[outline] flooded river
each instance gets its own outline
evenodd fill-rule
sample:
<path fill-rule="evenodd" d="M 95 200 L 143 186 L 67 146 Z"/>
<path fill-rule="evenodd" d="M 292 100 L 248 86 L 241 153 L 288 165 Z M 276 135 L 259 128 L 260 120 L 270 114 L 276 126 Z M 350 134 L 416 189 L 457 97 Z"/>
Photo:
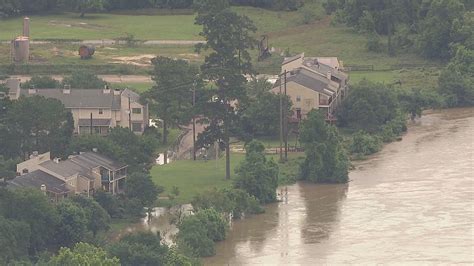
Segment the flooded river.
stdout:
<path fill-rule="evenodd" d="M 299 183 L 288 187 L 288 200 L 268 206 L 265 214 L 234 222 L 226 240 L 217 244 L 217 255 L 203 260 L 206 265 L 253 265 L 257 264 L 274 265 L 298 264 L 302 265 L 331 264 L 359 264 L 390 263 L 431 264 L 474 263 L 474 109 L 455 109 L 431 113 L 424 116 L 412 126 L 402 141 L 389 144 L 376 156 L 366 161 L 356 164 L 356 169 L 350 172 L 351 183 L 344 185 L 318 185 Z"/>

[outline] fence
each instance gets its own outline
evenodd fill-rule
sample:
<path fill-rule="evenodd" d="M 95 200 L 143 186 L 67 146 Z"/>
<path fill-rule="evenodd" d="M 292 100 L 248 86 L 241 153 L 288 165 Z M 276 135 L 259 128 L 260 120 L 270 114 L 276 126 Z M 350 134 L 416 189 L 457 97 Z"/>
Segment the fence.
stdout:
<path fill-rule="evenodd" d="M 376 67 L 373 65 L 347 65 L 343 68 L 347 71 L 388 71 L 392 70 L 409 69 L 423 68 L 440 67 L 440 65 L 434 64 L 393 64 L 395 65 L 391 65 L 383 67 Z"/>
<path fill-rule="evenodd" d="M 130 65 L 119 64 L 97 65 L 69 65 L 63 64 L 47 65 L 25 64 L 0 64 L 0 74 L 17 75 L 39 75 L 70 74 L 82 70 L 86 70 L 94 72 L 96 74 L 119 74 L 123 75 L 132 74 L 141 74 L 145 75 L 149 74 L 150 67 L 146 67 Z"/>

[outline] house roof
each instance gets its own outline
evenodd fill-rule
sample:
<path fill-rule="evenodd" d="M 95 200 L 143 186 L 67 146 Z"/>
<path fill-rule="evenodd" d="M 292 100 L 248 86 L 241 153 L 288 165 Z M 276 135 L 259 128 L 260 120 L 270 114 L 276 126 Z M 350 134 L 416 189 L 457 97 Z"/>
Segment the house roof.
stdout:
<path fill-rule="evenodd" d="M 139 102 L 140 98 L 140 95 L 137 93 L 127 88 L 128 89 L 123 90 L 122 95 L 123 96 L 127 98 L 129 97 L 132 102 Z"/>
<path fill-rule="evenodd" d="M 90 169 L 100 166 L 104 167 L 111 170 L 115 171 L 127 166 L 127 165 L 116 161 L 109 158 L 103 155 L 93 152 L 86 152 L 79 155 L 73 157 L 68 160 L 69 162 L 69 160 L 79 165 L 87 168 Z"/>
<path fill-rule="evenodd" d="M 111 119 L 92 119 L 92 126 L 110 126 L 111 122 Z M 78 125 L 81 126 L 90 126 L 91 122 L 91 120 L 89 119 L 79 119 L 78 121 Z"/>
<path fill-rule="evenodd" d="M 295 56 L 289 57 L 285 57 L 282 63 L 282 65 L 284 65 L 296 60 L 302 58 L 304 58 L 304 53 L 300 53 L 302 54 L 299 54 Z"/>
<path fill-rule="evenodd" d="M 303 68 L 298 68 L 297 70 L 289 72 L 286 79 L 287 83 L 294 82 L 300 85 L 320 93 L 324 94 L 328 96 L 332 96 L 335 92 L 330 85 L 330 81 L 325 78 L 318 77 L 315 73 L 310 73 L 312 72 Z M 277 80 L 273 88 L 280 87 L 280 80 Z"/>
<path fill-rule="evenodd" d="M 347 74 L 339 70 L 319 61 L 319 59 L 311 58 L 309 58 L 304 60 L 303 64 L 307 67 L 314 71 L 323 74 L 321 75 L 325 75 L 329 72 L 331 72 L 331 75 L 341 80 L 345 80 L 349 77 L 348 76 Z"/>
<path fill-rule="evenodd" d="M 79 174 L 83 176 L 92 180 L 94 179 L 92 176 L 91 168 L 87 168 L 82 165 L 76 164 L 69 159 L 67 160 L 57 162 L 51 161 L 47 161 L 40 164 L 43 167 L 66 178 L 74 175 Z"/>
<path fill-rule="evenodd" d="M 29 89 L 22 89 L 20 94 L 25 96 L 38 95 L 43 96 L 47 98 L 54 98 L 59 100 L 63 103 L 66 108 L 100 108 L 116 110 L 120 110 L 121 96 L 119 95 L 114 95 L 113 89 L 108 93 L 104 93 L 104 89 L 70 89 L 70 93 L 64 93 L 62 89 L 36 89 L 34 94 L 29 94 Z"/>
<path fill-rule="evenodd" d="M 40 189 L 42 185 L 46 185 L 46 190 L 54 193 L 59 194 L 68 193 L 70 190 L 66 186 L 65 182 L 51 175 L 40 170 L 37 170 L 30 173 L 17 177 L 12 180 L 8 181 L 8 184 L 14 187 L 31 187 L 35 188 Z"/>

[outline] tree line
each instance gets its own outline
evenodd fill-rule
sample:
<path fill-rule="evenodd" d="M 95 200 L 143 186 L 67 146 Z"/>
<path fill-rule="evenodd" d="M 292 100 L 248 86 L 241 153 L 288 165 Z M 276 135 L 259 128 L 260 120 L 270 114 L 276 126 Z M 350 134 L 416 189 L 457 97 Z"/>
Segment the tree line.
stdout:
<path fill-rule="evenodd" d="M 78 12 L 83 16 L 87 12 L 122 10 L 150 8 L 175 9 L 192 9 L 197 1 L 195 0 L 0 0 L 0 17 L 5 17 L 26 14 L 38 14 L 56 11 L 69 11 Z M 303 0 L 233 0 L 229 2 L 233 5 L 251 6 L 281 10 L 295 10 L 303 5 Z"/>
<path fill-rule="evenodd" d="M 380 51 L 384 49 L 379 36 L 382 35 L 387 36 L 388 40 L 386 51 L 393 56 L 398 50 L 415 49 L 427 58 L 442 59 L 446 60 L 454 56 L 456 52 L 456 46 L 462 45 L 469 49 L 474 49 L 472 32 L 474 31 L 473 2 L 468 0 L 439 0 L 417 1 L 393 0 L 358 0 L 354 1 L 344 0 L 328 0 L 323 4 L 328 14 L 334 13 L 337 21 L 354 28 L 367 36 L 367 49 L 374 51 Z"/>

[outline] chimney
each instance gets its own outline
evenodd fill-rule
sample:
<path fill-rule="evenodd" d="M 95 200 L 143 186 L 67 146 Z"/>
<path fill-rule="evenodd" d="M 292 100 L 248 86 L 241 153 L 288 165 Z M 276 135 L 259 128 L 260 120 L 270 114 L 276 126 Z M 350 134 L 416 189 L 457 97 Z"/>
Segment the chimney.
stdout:
<path fill-rule="evenodd" d="M 327 79 L 331 80 L 331 75 L 332 77 L 331 71 L 328 71 L 327 74 Z"/>
<path fill-rule="evenodd" d="M 344 69 L 344 64 L 343 60 L 341 60 L 339 61 L 340 69 Z"/>
<path fill-rule="evenodd" d="M 117 96 L 121 94 L 121 93 L 120 89 L 115 89 L 114 91 L 114 95 Z"/>
<path fill-rule="evenodd" d="M 35 85 L 31 86 L 28 90 L 28 94 L 35 94 L 37 92 L 34 86 Z"/>
<path fill-rule="evenodd" d="M 69 84 L 65 84 L 63 88 L 63 94 L 70 94 L 71 92 L 71 86 Z"/>
<path fill-rule="evenodd" d="M 40 188 L 40 189 L 43 193 L 45 196 L 46 194 L 47 189 L 45 184 L 42 184 Z"/>
<path fill-rule="evenodd" d="M 110 94 L 111 91 L 108 85 L 104 85 L 103 94 Z"/>
<path fill-rule="evenodd" d="M 29 31 L 30 25 L 30 19 L 28 17 L 24 17 L 23 24 L 23 36 L 28 37 L 30 36 L 30 29 Z"/>

